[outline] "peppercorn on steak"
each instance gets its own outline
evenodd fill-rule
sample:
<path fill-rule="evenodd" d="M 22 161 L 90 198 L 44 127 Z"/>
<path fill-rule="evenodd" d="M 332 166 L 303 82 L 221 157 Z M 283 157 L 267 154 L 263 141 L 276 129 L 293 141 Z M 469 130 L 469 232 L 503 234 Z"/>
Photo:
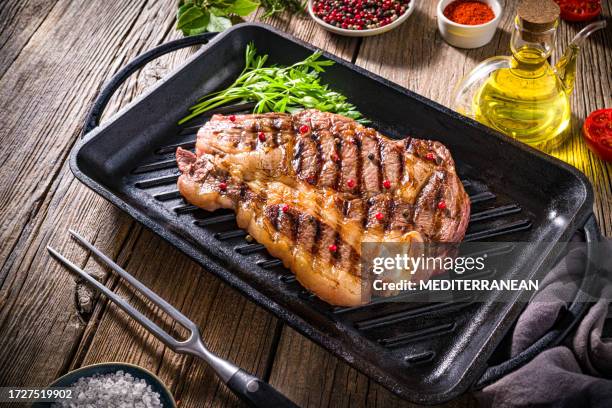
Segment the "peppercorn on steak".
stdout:
<path fill-rule="evenodd" d="M 227 116 L 215 115 L 198 132 L 195 153 L 179 148 L 176 154 L 181 175 L 178 180 L 178 187 L 183 197 L 192 204 L 209 211 L 221 208 L 233 209 L 236 213 L 237 223 L 295 274 L 301 284 L 328 303 L 345 306 L 358 305 L 368 300 L 362 293 L 360 256 L 362 242 L 458 242 L 463 239 L 469 218 L 470 201 L 456 172 L 450 152 L 439 142 L 415 139 L 393 140 L 346 117 L 314 110 L 306 110 L 293 115 L 280 113 Z"/>

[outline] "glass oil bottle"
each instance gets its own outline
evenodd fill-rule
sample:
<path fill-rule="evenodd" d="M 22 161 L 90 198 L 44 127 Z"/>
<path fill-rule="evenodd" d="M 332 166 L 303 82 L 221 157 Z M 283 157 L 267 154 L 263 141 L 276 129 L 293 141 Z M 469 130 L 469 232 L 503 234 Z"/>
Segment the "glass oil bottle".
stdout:
<path fill-rule="evenodd" d="M 511 39 L 512 56 L 499 56 L 488 59 L 475 68 L 455 89 L 455 109 L 490 127 L 530 145 L 539 145 L 559 138 L 569 126 L 571 119 L 570 95 L 573 90 L 576 74 L 576 62 L 582 42 L 593 32 L 605 27 L 605 21 L 593 23 L 580 32 L 568 46 L 567 50 L 554 68 L 549 62 L 552 53 L 559 21 L 559 7 L 551 0 L 522 0 L 519 6 Z"/>

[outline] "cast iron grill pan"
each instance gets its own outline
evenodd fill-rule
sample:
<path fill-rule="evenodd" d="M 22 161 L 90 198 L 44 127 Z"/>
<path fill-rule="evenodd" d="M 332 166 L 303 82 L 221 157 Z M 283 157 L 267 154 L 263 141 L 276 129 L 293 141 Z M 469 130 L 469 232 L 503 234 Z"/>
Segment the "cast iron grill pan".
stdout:
<path fill-rule="evenodd" d="M 446 401 L 465 391 L 480 378 L 480 386 L 522 363 L 517 360 L 487 369 L 487 360 L 522 308 L 520 303 L 476 302 L 470 297 L 447 303 L 381 302 L 353 308 L 331 307 L 303 289 L 279 260 L 272 258 L 261 244 L 245 240 L 246 233 L 236 226 L 233 212 L 223 210 L 209 213 L 186 203 L 176 190 L 177 168 L 173 154 L 178 146 L 193 150 L 197 130 L 214 113 L 249 113 L 253 105 L 237 105 L 221 108 L 180 127 L 176 124 L 197 98 L 230 83 L 242 69 L 245 46 L 253 40 L 259 52 L 269 54 L 271 63 L 290 64 L 309 55 L 315 48 L 260 23 L 236 26 L 217 37 L 187 63 L 102 126 L 95 128 L 100 114 L 115 88 L 132 72 L 159 55 L 189 45 L 208 41 L 209 36 L 192 37 L 163 45 L 138 58 L 115 77 L 95 105 L 86 127 L 87 135 L 75 147 L 71 155 L 71 168 L 79 179 L 257 303 L 270 310 L 293 327 L 407 400 L 430 404 Z M 577 170 L 502 136 L 437 104 L 326 53 L 326 57 L 338 62 L 325 73 L 324 81 L 348 96 L 380 132 L 392 138 L 414 137 L 438 139 L 450 149 L 457 164 L 457 170 L 472 201 L 472 212 L 466 241 L 549 241 L 549 250 L 523 253 L 524 258 L 506 272 L 508 278 L 520 267 L 530 267 L 535 278 L 550 268 L 559 255 L 556 243 L 567 241 L 579 228 L 586 228 L 588 237 L 598 237 L 596 224 L 587 221 L 592 212 L 592 188 Z M 582 310 L 579 303 L 567 324 L 551 335 L 550 341 L 531 351 L 532 355 L 560 338 L 571 327 Z"/>

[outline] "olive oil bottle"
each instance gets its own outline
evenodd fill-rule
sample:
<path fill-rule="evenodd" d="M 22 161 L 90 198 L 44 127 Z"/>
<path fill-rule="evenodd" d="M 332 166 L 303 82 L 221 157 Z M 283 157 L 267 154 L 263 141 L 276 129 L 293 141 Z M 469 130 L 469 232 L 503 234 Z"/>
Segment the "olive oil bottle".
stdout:
<path fill-rule="evenodd" d="M 560 135 L 568 126 L 571 118 L 571 114 L 569 97 L 556 73 L 539 50 L 525 47 L 514 53 L 513 68 L 501 69 L 493 73 L 476 94 L 473 101 L 473 108 L 476 120 L 517 139 L 529 144 L 539 144 Z"/>
<path fill-rule="evenodd" d="M 579 33 L 569 45 L 565 53 L 553 68 L 549 62 L 552 52 L 559 20 L 559 6 L 552 0 L 522 0 L 519 6 L 511 41 L 512 56 L 499 56 L 488 59 L 475 68 L 455 89 L 455 109 L 490 127 L 531 145 L 538 145 L 559 139 L 571 122 L 570 94 L 573 90 L 576 73 L 576 63 L 581 44 L 589 35 L 606 26 L 605 21 L 592 23 Z"/>

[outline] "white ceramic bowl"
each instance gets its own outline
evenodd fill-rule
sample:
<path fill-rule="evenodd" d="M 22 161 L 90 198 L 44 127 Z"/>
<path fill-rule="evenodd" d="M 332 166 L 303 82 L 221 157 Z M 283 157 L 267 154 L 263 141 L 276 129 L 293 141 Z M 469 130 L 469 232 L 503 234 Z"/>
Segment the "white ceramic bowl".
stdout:
<path fill-rule="evenodd" d="M 327 30 L 336 34 L 353 37 L 361 37 L 377 35 L 390 31 L 399 26 L 408 19 L 409 16 L 413 13 L 416 8 L 418 0 L 411 0 L 406 11 L 396 20 L 389 24 L 378 28 L 361 30 L 353 30 L 340 28 L 327 23 L 315 15 L 315 14 L 312 8 L 313 0 L 308 0 L 308 11 L 313 20 Z"/>
<path fill-rule="evenodd" d="M 491 7 L 495 15 L 494 19 L 484 24 L 478 25 L 466 25 L 455 23 L 444 16 L 444 9 L 454 0 L 442 0 L 438 3 L 437 12 L 437 16 L 438 28 L 443 38 L 451 45 L 460 48 L 466 48 L 468 49 L 481 47 L 490 42 L 495 34 L 497 27 L 502 16 L 503 10 L 499 1 L 495 0 L 480 0 Z"/>

